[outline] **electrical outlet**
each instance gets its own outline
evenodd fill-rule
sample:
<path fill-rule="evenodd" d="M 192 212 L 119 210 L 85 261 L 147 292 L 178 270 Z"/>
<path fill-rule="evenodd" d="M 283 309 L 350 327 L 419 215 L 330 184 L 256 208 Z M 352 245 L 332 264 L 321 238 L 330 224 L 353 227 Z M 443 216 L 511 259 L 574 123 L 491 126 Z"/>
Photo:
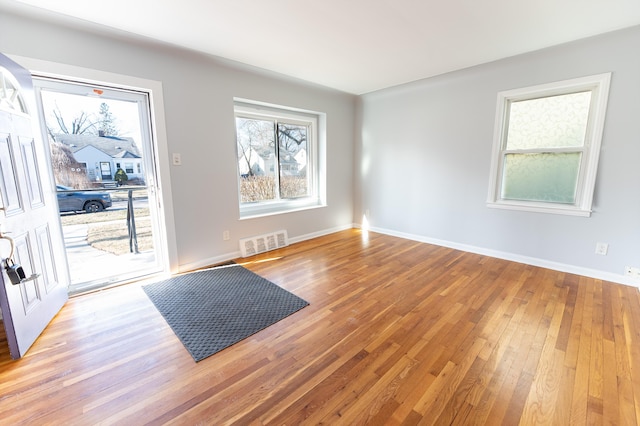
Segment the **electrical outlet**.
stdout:
<path fill-rule="evenodd" d="M 173 165 L 178 166 L 182 165 L 181 158 L 181 154 L 177 153 L 173 153 L 172 155 L 172 159 Z"/>
<path fill-rule="evenodd" d="M 223 240 L 228 241 L 230 238 L 230 234 L 228 230 L 224 230 L 226 231 L 223 231 Z"/>
<path fill-rule="evenodd" d="M 596 245 L 595 253 L 601 255 L 607 255 L 608 249 L 608 244 L 599 242 Z"/>
<path fill-rule="evenodd" d="M 640 268 L 628 266 L 626 266 L 625 269 L 625 275 L 631 277 L 640 279 Z"/>

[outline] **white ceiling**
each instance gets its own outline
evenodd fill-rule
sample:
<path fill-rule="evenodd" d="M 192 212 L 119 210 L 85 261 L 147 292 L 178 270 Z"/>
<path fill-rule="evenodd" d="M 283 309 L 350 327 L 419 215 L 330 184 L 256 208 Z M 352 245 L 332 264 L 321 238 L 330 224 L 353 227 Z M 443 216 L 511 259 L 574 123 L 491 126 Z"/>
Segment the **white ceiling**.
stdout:
<path fill-rule="evenodd" d="M 16 0 L 18 2 L 213 55 L 229 59 L 355 94 L 360 94 L 623 28 L 640 24 L 640 0 L 303 0 Z M 15 0 L 0 0 L 6 3 L 17 3 Z"/>

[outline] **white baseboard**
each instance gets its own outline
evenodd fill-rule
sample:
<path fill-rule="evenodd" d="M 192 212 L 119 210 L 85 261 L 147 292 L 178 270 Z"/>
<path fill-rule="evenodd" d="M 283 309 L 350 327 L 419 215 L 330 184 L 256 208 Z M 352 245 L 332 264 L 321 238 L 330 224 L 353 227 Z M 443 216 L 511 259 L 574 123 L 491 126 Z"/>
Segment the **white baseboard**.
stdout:
<path fill-rule="evenodd" d="M 289 243 L 291 244 L 312 239 L 323 236 L 353 228 L 353 224 L 349 224 L 336 227 L 323 230 L 316 232 L 303 235 L 296 237 L 289 237 Z"/>
<path fill-rule="evenodd" d="M 180 264 L 178 269 L 179 273 L 187 272 L 221 263 L 241 257 L 241 253 L 239 249 L 237 252 L 232 252 L 217 256 L 199 260 L 198 261 L 184 264 Z M 300 242 L 326 235 L 352 228 L 355 227 L 351 224 L 341 226 L 323 230 L 316 232 L 294 237 L 288 236 L 289 244 Z"/>
<path fill-rule="evenodd" d="M 381 228 L 369 227 L 371 231 L 387 235 L 394 236 L 411 240 L 440 246 L 506 260 L 554 270 L 562 272 L 580 275 L 600 280 L 613 282 L 630 286 L 640 289 L 640 280 L 620 274 L 616 274 L 605 271 L 598 270 L 560 263 L 542 259 L 505 252 L 443 240 Z M 360 225 L 353 225 L 359 229 Z"/>
<path fill-rule="evenodd" d="M 371 231 L 383 234 L 463 251 L 511 261 L 573 274 L 580 275 L 596 279 L 613 282 L 634 287 L 640 289 L 640 280 L 620 274 L 616 274 L 604 271 L 570 265 L 552 261 L 474 246 L 407 233 L 382 228 L 370 227 Z M 185 272 L 213 265 L 238 258 L 242 255 L 239 251 L 233 252 L 187 264 L 182 264 L 178 267 L 180 272 Z M 293 244 L 352 228 L 361 228 L 361 224 L 353 223 L 294 237 L 289 236 L 289 243 Z"/>
<path fill-rule="evenodd" d="M 205 259 L 194 262 L 184 264 L 180 264 L 178 269 L 179 273 L 187 272 L 215 265 L 221 263 L 229 261 L 233 259 L 239 258 L 241 254 L 239 250 L 237 252 L 233 252 Z"/>

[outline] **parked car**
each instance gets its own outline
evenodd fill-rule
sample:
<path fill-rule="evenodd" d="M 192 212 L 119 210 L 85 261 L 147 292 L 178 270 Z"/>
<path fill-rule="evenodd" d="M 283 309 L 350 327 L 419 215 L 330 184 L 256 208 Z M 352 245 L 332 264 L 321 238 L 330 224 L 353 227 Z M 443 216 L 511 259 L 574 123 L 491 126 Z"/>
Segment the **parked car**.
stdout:
<path fill-rule="evenodd" d="M 96 191 L 87 191 L 75 190 L 72 188 L 61 185 L 57 185 L 57 197 L 60 212 L 86 211 L 88 213 L 101 211 L 112 206 L 112 202 L 110 194 L 106 192 Z"/>

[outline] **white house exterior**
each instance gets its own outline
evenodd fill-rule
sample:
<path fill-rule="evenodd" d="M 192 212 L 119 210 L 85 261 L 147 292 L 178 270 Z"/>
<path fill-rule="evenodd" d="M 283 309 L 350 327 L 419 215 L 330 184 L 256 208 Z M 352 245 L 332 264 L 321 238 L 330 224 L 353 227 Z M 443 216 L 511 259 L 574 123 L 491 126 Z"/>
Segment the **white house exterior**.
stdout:
<path fill-rule="evenodd" d="M 54 136 L 55 141 L 59 142 L 69 147 L 76 161 L 84 166 L 88 179 L 93 182 L 113 182 L 116 171 L 120 168 L 125 171 L 129 180 L 138 179 L 144 183 L 144 171 L 142 158 L 133 138 L 128 138 L 108 136 L 59 134 Z"/>
<path fill-rule="evenodd" d="M 275 165 L 276 161 L 274 152 L 266 149 L 262 154 L 250 146 L 240 157 L 238 161 L 238 167 L 240 175 L 245 176 L 249 176 L 249 167 L 247 160 L 248 158 L 251 165 L 251 172 L 256 175 L 273 174 L 275 170 Z M 305 169 L 307 162 L 307 153 L 305 149 L 300 149 L 296 155 L 287 154 L 280 157 L 280 172 L 284 175 L 298 176 Z"/>
<path fill-rule="evenodd" d="M 273 154 L 267 153 L 264 157 L 257 152 L 254 148 L 250 147 L 243 152 L 238 161 L 238 166 L 240 175 L 247 176 L 252 173 L 256 175 L 264 175 L 266 171 L 270 170 L 273 171 L 273 165 L 274 161 Z M 251 168 L 250 170 L 248 162 L 250 163 Z"/>

